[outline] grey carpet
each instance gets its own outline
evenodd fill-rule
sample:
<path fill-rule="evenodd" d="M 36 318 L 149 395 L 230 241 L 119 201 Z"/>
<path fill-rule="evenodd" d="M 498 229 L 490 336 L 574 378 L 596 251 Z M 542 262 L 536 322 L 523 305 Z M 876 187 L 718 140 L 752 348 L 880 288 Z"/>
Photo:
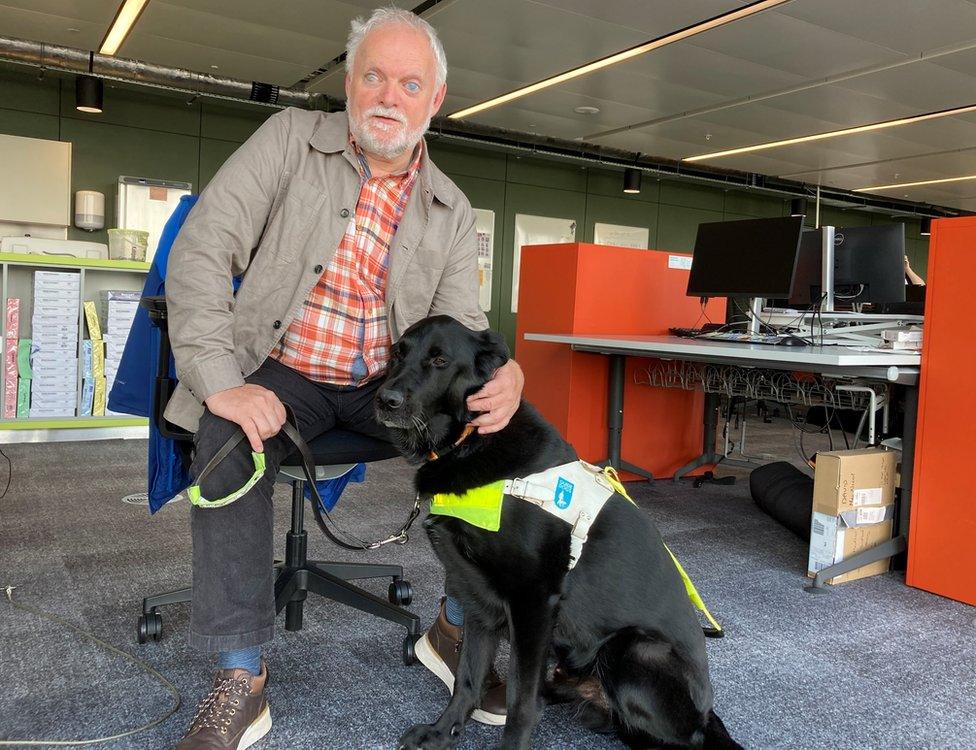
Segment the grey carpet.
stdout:
<path fill-rule="evenodd" d="M 898 572 L 843 585 L 820 597 L 803 592 L 806 546 L 755 508 L 742 478 L 735 487 L 631 484 L 634 496 L 658 524 L 729 635 L 708 644 L 718 709 L 733 735 L 748 748 L 969 748 L 976 744 L 976 647 L 972 638 L 976 609 L 906 587 Z M 208 658 L 187 648 L 188 607 L 178 604 L 165 610 L 163 641 L 139 647 L 133 638 L 142 595 L 183 587 L 189 577 L 187 503 L 172 503 L 151 519 L 144 508 L 122 504 L 120 497 L 143 488 L 145 442 L 111 442 L 4 446 L 13 463 L 13 482 L 0 504 L 0 587 L 12 584 L 18 601 L 56 613 L 150 663 L 176 684 L 184 699 L 178 714 L 149 732 L 99 748 L 171 748 L 186 727 L 213 669 Z M 447 700 L 447 689 L 421 667 L 404 668 L 400 659 L 402 629 L 312 597 L 302 632 L 279 631 L 268 651 L 274 730 L 257 749 L 391 748 L 408 724 L 434 719 Z M 78 739 L 118 733 L 159 716 L 169 704 L 170 695 L 144 673 L 59 627 L 12 608 L 0 596 L 0 739 Z M 410 469 L 399 460 L 371 466 L 366 483 L 348 488 L 336 516 L 350 530 L 373 538 L 399 524 L 410 503 Z M 402 562 L 416 591 L 413 608 L 429 623 L 441 592 L 441 571 L 421 533 L 405 547 L 358 555 L 333 549 L 313 526 L 309 533 L 313 557 Z M 581 731 L 565 707 L 547 708 L 533 743 L 536 748 L 621 748 L 620 742 Z M 472 724 L 461 747 L 486 748 L 498 742 L 500 730 Z M 277 538 L 282 542 L 289 515 L 287 487 L 277 497 Z M 776 425 L 764 447 L 787 449 L 792 438 Z M 385 583 L 367 584 L 382 595 Z M 6 471 L 0 459 L 0 485 Z"/>

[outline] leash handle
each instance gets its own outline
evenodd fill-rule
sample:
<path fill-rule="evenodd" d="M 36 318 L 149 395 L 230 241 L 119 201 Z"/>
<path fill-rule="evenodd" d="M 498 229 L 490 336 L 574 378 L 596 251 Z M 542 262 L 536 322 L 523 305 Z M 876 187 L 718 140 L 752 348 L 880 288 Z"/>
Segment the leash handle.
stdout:
<path fill-rule="evenodd" d="M 354 551 L 377 549 L 390 543 L 406 544 L 409 539 L 408 530 L 420 513 L 421 503 L 419 493 L 407 520 L 399 530 L 381 541 L 366 542 L 351 534 L 341 531 L 331 518 L 318 491 L 314 469 L 315 463 L 308 445 L 298 430 L 293 410 L 289 405 L 283 403 L 286 413 L 286 419 L 280 430 L 296 448 L 301 459 L 301 464 L 312 498 L 313 513 L 320 529 L 331 541 L 342 548 Z M 201 488 L 203 481 L 246 437 L 240 428 L 237 433 L 227 440 L 197 477 L 196 483 L 188 488 L 187 493 L 191 503 L 203 509 L 222 507 L 234 502 L 252 489 L 266 472 L 266 461 L 264 453 L 251 452 L 256 470 L 241 488 L 217 500 L 208 500 L 202 497 Z M 329 523 L 336 529 L 329 529 Z"/>

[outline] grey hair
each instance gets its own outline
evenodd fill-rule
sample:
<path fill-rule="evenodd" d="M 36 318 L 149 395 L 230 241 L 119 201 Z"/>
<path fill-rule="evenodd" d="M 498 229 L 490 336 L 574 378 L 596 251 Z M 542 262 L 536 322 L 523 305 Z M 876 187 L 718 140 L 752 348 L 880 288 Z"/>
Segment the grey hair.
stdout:
<path fill-rule="evenodd" d="M 447 65 L 445 53 L 436 31 L 427 21 L 410 11 L 391 6 L 376 8 L 368 18 L 357 18 L 353 19 L 347 41 L 345 66 L 347 71 L 351 73 L 358 48 L 369 32 L 383 26 L 398 24 L 406 26 L 425 33 L 429 39 L 436 66 L 436 85 L 439 86 L 445 82 L 447 77 Z"/>

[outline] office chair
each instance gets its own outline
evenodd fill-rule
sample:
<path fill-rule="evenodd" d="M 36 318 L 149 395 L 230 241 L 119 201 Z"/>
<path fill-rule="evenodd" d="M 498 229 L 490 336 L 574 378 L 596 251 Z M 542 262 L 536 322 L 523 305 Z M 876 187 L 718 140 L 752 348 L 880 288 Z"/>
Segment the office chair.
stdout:
<path fill-rule="evenodd" d="M 307 533 L 304 527 L 304 493 L 306 478 L 299 453 L 295 452 L 282 463 L 275 481 L 292 484 L 291 528 L 287 534 L 284 560 L 274 562 L 277 573 L 274 586 L 276 614 L 285 609 L 285 630 L 296 631 L 302 628 L 304 603 L 309 593 L 317 594 L 403 626 L 408 630 L 403 643 L 402 655 L 405 665 L 415 663 L 414 643 L 420 632 L 420 618 L 402 607 L 411 604 L 412 594 L 410 583 L 403 579 L 402 565 L 309 561 L 307 555 Z M 382 440 L 335 428 L 309 442 L 317 480 L 338 477 L 358 463 L 367 463 L 396 457 L 400 454 L 392 445 Z M 168 422 L 163 414 L 176 383 L 169 375 L 170 350 L 165 297 L 145 297 L 140 302 L 148 311 L 150 319 L 160 330 L 159 364 L 153 391 L 153 419 L 162 436 L 182 442 L 188 457 L 192 434 Z M 191 601 L 192 588 L 186 588 L 144 598 L 137 633 L 139 643 L 160 640 L 162 629 L 161 606 Z M 352 580 L 391 577 L 387 601 L 351 584 Z"/>

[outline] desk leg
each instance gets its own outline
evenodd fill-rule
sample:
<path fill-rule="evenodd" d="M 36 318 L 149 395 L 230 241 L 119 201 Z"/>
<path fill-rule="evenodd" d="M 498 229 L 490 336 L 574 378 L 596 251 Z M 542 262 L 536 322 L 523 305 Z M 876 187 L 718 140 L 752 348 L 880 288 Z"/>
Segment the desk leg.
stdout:
<path fill-rule="evenodd" d="M 624 461 L 621 458 L 625 366 L 626 355 L 614 354 L 609 354 L 609 379 L 607 409 L 608 442 L 607 447 L 607 459 L 599 464 L 603 466 L 610 465 L 616 469 L 626 471 L 646 478 L 653 482 L 653 474 L 642 468 Z"/>
<path fill-rule="evenodd" d="M 865 550 L 850 558 L 823 569 L 818 572 L 812 583 L 806 590 L 812 593 L 821 592 L 827 580 L 875 562 L 898 555 L 907 549 L 907 541 L 905 536 L 899 535 L 872 548 Z"/>
<path fill-rule="evenodd" d="M 912 492 L 918 404 L 918 384 L 905 388 L 904 411 L 904 422 L 902 438 L 902 449 L 900 499 L 894 533 L 905 538 L 907 546 L 912 498 Z M 899 555 L 892 560 L 893 568 L 897 570 L 904 570 L 907 565 L 906 555 Z"/>
<path fill-rule="evenodd" d="M 678 481 L 691 471 L 703 465 L 718 464 L 725 457 L 715 452 L 715 443 L 717 436 L 719 398 L 717 394 L 704 393 L 704 398 L 703 437 L 702 454 L 676 471 L 674 475 L 674 481 Z"/>

